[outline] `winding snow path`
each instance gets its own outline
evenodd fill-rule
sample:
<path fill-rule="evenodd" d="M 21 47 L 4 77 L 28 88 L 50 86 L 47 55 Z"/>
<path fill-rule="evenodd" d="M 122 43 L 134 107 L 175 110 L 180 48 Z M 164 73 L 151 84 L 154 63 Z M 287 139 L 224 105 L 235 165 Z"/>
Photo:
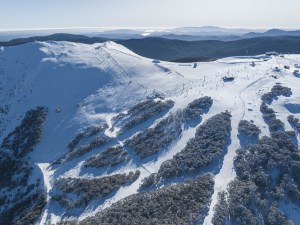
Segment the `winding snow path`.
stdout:
<path fill-rule="evenodd" d="M 47 196 L 47 204 L 49 204 L 50 196 L 50 191 L 52 190 L 52 186 L 51 182 L 54 171 L 55 170 L 50 170 L 50 164 L 48 163 L 40 163 L 38 164 L 37 164 L 43 174 L 44 186 Z M 38 224 L 42 225 L 46 224 L 48 217 L 48 212 L 47 207 L 45 207 L 46 209 L 43 213 L 41 217 L 41 219 Z"/>
<path fill-rule="evenodd" d="M 246 107 L 245 101 L 243 95 L 247 90 L 249 88 L 255 85 L 259 85 L 257 87 L 258 90 L 261 81 L 267 78 L 263 77 L 254 81 L 249 84 L 244 88 L 240 89 L 240 90 L 236 96 L 238 100 L 234 105 L 231 112 L 232 116 L 232 121 L 231 142 L 228 147 L 228 151 L 224 158 L 222 167 L 219 173 L 215 177 L 215 182 L 214 191 L 208 214 L 204 220 L 203 225 L 212 225 L 212 219 L 214 215 L 214 208 L 218 201 L 218 194 L 222 191 L 226 191 L 229 184 L 236 176 L 234 168 L 234 159 L 236 155 L 236 150 L 240 148 L 240 145 L 238 137 L 238 127 L 239 121 L 244 119 L 247 105 Z"/>

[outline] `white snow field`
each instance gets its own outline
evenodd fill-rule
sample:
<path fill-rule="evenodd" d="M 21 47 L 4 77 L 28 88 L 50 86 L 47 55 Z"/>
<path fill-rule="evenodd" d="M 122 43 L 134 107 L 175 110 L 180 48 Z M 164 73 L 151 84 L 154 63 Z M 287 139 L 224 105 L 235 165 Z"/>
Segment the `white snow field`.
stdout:
<path fill-rule="evenodd" d="M 100 177 L 108 175 L 140 170 L 142 175 L 130 185 L 122 187 L 113 195 L 103 201 L 90 205 L 83 211 L 78 211 L 78 219 L 82 219 L 108 207 L 113 203 L 125 197 L 138 192 L 142 179 L 157 171 L 163 162 L 182 150 L 190 138 L 194 137 L 197 128 L 209 118 L 228 109 L 232 116 L 232 124 L 231 141 L 219 171 L 215 176 L 215 185 L 211 203 L 203 224 L 207 225 L 211 224 L 218 193 L 226 189 L 228 185 L 236 176 L 233 166 L 233 161 L 237 150 L 240 146 L 237 127 L 240 120 L 252 120 L 262 131 L 261 136 L 270 135 L 268 127 L 265 123 L 260 112 L 261 96 L 268 91 L 277 83 L 290 88 L 293 93 L 291 97 L 280 97 L 272 103 L 272 107 L 276 112 L 277 117 L 285 123 L 287 131 L 292 129 L 287 121 L 287 116 L 292 114 L 284 105 L 291 104 L 299 104 L 300 94 L 300 79 L 293 74 L 293 69 L 285 70 L 283 65 L 289 65 L 292 69 L 294 64 L 300 64 L 300 55 L 284 55 L 284 58 L 259 56 L 247 57 L 232 57 L 218 60 L 214 62 L 199 62 L 195 68 L 193 63 L 189 64 L 162 62 L 158 62 L 139 56 L 126 48 L 113 42 L 109 42 L 91 45 L 67 42 L 36 42 L 18 46 L 1 48 L 0 55 L 0 106 L 7 108 L 7 113 L 0 113 L 0 142 L 4 139 L 20 122 L 26 112 L 39 106 L 43 106 L 49 109 L 49 113 L 45 123 L 42 140 L 30 154 L 30 163 L 38 166 L 43 174 L 43 181 L 48 202 L 37 224 L 54 224 L 67 216 L 65 210 L 49 200 L 56 192 L 52 190 L 55 179 L 62 177 Z M 169 112 L 148 125 L 153 126 L 171 113 L 183 108 L 193 100 L 205 96 L 210 96 L 213 100 L 213 104 L 208 113 L 204 114 L 200 124 L 196 127 L 185 129 L 178 140 L 164 152 L 159 154 L 155 160 L 141 160 L 136 156 L 127 164 L 116 170 L 110 171 L 83 168 L 83 163 L 87 158 L 104 150 L 104 148 L 96 148 L 79 157 L 54 166 L 50 164 L 63 157 L 68 151 L 68 144 L 78 132 L 105 122 L 109 125 L 104 134 L 113 138 L 117 137 L 117 130 L 112 131 L 112 118 L 121 112 L 125 112 L 134 105 L 150 98 L 156 93 L 168 100 L 172 100 L 176 103 Z M 234 81 L 228 82 L 222 81 L 224 76 L 234 77 Z M 126 138 L 119 137 L 118 141 L 122 144 Z M 274 71 L 275 66 L 281 68 L 279 72 Z M 296 117 L 300 118 L 299 112 L 294 113 Z M 251 62 L 255 62 L 256 66 L 251 66 Z"/>

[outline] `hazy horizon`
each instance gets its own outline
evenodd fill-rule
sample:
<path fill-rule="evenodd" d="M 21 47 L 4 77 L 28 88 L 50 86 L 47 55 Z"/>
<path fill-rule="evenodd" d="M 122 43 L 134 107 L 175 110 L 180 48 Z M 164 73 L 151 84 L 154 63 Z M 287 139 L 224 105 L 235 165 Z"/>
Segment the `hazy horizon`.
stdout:
<path fill-rule="evenodd" d="M 295 29 L 299 28 L 299 24 L 297 16 L 300 6 L 300 2 L 295 0 L 282 1 L 276 0 L 267 0 L 263 1 L 255 0 L 247 2 L 237 1 L 239 0 L 219 1 L 191 0 L 188 2 L 181 0 L 174 1 L 168 0 L 157 0 L 149 1 L 127 0 L 125 3 L 120 0 L 102 1 L 104 0 L 87 0 L 83 2 L 79 0 L 63 0 L 44 1 L 30 0 L 25 1 L 17 0 L 1 0 L 0 29 L 2 31 L 46 29 L 79 29 L 99 28 L 103 27 L 108 28 L 161 28 L 213 26 L 235 28 L 268 28 Z"/>
<path fill-rule="evenodd" d="M 0 32 L 12 32 L 33 31 L 46 31 L 59 30 L 86 31 L 101 31 L 120 30 L 166 30 L 180 28 L 195 28 L 210 27 L 214 27 L 230 29 L 234 29 L 265 30 L 276 29 L 289 30 L 293 30 L 300 29 L 300 25 L 299 27 L 227 27 L 215 25 L 205 25 L 203 26 L 188 26 L 168 27 L 150 27 L 152 26 L 146 27 L 64 27 L 38 28 L 34 28 L 14 29 L 0 29 Z"/>

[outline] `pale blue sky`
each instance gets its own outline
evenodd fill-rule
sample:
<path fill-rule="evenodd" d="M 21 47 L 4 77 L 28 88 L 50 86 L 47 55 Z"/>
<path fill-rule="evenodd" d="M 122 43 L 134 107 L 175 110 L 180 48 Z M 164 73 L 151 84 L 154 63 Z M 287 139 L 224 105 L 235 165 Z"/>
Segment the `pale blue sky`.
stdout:
<path fill-rule="evenodd" d="M 58 28 L 69 27 L 169 27 L 192 26 L 204 26 L 208 25 L 230 27 L 259 27 L 270 28 L 274 27 L 283 28 L 300 28 L 299 9 L 300 11 L 300 0 L 237 0 L 0 0 L 0 29 Z"/>

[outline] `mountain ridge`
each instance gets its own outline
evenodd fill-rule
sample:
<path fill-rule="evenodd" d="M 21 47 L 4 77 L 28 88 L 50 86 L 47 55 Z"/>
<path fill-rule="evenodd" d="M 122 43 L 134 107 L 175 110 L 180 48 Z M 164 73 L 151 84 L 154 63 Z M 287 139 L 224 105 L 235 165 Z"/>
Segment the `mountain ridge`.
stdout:
<path fill-rule="evenodd" d="M 210 40 L 196 41 L 172 40 L 159 37 L 149 37 L 136 39 L 122 40 L 112 40 L 123 45 L 130 49 L 136 53 L 145 57 L 161 60 L 170 61 L 175 61 L 184 58 L 200 58 L 204 57 L 209 58 L 221 58 L 236 55 L 254 55 L 263 54 L 269 51 L 276 51 L 283 54 L 294 53 L 300 53 L 300 36 L 275 36 L 271 37 L 257 37 L 231 41 Z M 11 46 L 18 45 L 34 41 L 71 41 L 77 43 L 83 43 L 87 44 L 102 43 L 110 39 L 95 37 L 89 37 L 82 35 L 60 34 L 55 34 L 50 36 L 34 37 L 14 40 L 7 42 L 0 42 L 0 46 Z"/>
<path fill-rule="evenodd" d="M 125 221 L 131 224 L 150 223 L 216 224 L 214 220 L 231 221 L 257 221 L 262 217 L 271 220 L 276 218 L 296 224 L 299 218 L 299 210 L 297 193 L 299 148 L 299 106 L 299 77 L 294 72 L 294 64 L 300 64 L 300 55 L 269 56 L 265 55 L 223 58 L 212 62 L 182 63 L 166 62 L 143 57 L 117 43 L 111 42 L 88 44 L 60 41 L 46 41 L 1 48 L 0 54 L 0 92 L 1 96 L 0 125 L 1 179 L 4 174 L 14 182 L 0 182 L 0 224 L 99 224 L 119 224 Z M 226 190 L 234 202 L 218 198 Z M 270 195 L 263 189 L 264 184 L 273 191 Z M 182 217 L 177 217 L 177 213 L 170 213 L 169 209 L 182 213 Z M 284 175 L 276 174 L 273 170 L 280 170 Z M 265 204 L 262 210 L 257 203 Z M 169 204 L 162 204 L 166 198 Z M 262 216 L 256 216 L 257 209 Z M 17 176 L 25 179 L 14 180 Z M 269 166 L 263 165 L 266 159 Z M 254 163 L 253 170 L 248 168 Z M 264 158 L 268 153 L 272 157 Z M 281 190 L 292 190 L 286 193 Z"/>

